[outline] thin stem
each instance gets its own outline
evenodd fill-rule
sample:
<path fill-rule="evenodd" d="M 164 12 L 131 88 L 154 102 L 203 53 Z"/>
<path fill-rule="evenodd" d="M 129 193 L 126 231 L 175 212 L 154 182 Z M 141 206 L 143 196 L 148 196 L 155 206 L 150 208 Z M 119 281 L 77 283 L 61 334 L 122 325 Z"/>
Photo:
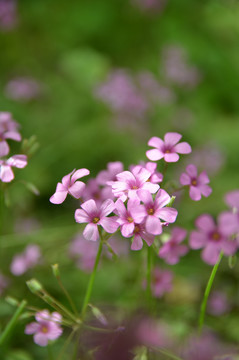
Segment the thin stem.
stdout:
<path fill-rule="evenodd" d="M 223 256 L 223 252 L 221 252 L 219 256 L 219 258 L 217 262 L 214 266 L 212 270 L 211 274 L 206 287 L 203 299 L 201 306 L 199 319 L 199 323 L 198 330 L 200 336 L 202 329 L 204 322 L 205 314 L 206 310 L 207 302 L 211 289 L 214 279 L 220 263 Z"/>
<path fill-rule="evenodd" d="M 97 255 L 95 261 L 94 267 L 90 277 L 84 300 L 81 312 L 82 320 L 84 316 L 87 306 L 89 302 L 92 291 L 93 286 L 95 278 L 96 272 L 102 251 L 103 243 L 102 239 L 101 239 L 98 250 Z"/>
<path fill-rule="evenodd" d="M 60 276 L 57 276 L 56 278 L 58 282 L 58 283 L 65 295 L 68 300 L 69 303 L 75 315 L 78 316 L 78 312 L 73 301 L 70 296 L 68 292 L 64 286 L 61 280 Z"/>
<path fill-rule="evenodd" d="M 147 290 L 146 288 L 148 303 L 151 308 L 151 301 L 152 297 L 151 288 L 151 282 L 152 264 L 152 256 L 151 247 L 148 247 L 147 250 L 147 269 L 146 273 L 147 285 Z"/>
<path fill-rule="evenodd" d="M 156 351 L 162 354 L 167 356 L 168 358 L 176 360 L 183 360 L 183 359 L 175 355 L 166 349 L 165 348 L 161 348 L 151 347 L 151 349 Z"/>
<path fill-rule="evenodd" d="M 24 309 L 26 306 L 27 303 L 24 299 L 20 304 L 19 306 L 15 312 L 11 319 L 8 323 L 6 327 L 0 336 L 0 345 L 2 345 L 6 339 L 11 333 Z"/>

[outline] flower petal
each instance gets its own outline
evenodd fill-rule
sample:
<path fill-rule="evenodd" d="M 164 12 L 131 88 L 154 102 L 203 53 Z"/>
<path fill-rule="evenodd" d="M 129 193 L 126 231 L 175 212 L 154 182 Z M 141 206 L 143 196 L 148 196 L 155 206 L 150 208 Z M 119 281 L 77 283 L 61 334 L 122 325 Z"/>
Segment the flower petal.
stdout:
<path fill-rule="evenodd" d="M 106 217 L 102 219 L 99 222 L 99 223 L 104 229 L 107 233 L 112 233 L 116 232 L 119 226 L 118 222 L 112 219 L 113 218 L 108 218 Z"/>
<path fill-rule="evenodd" d="M 99 235 L 98 226 L 95 224 L 90 223 L 89 225 L 88 223 L 83 232 L 83 235 L 86 240 L 93 241 L 97 241 L 99 239 Z"/>
<path fill-rule="evenodd" d="M 143 245 L 143 242 L 140 236 L 141 235 L 136 234 L 133 239 L 133 241 L 131 245 L 131 250 L 137 250 L 135 251 L 142 249 Z"/>
<path fill-rule="evenodd" d="M 148 145 L 159 149 L 163 147 L 164 147 L 164 141 L 158 137 L 153 137 L 148 141 Z"/>
<path fill-rule="evenodd" d="M 164 160 L 167 162 L 177 162 L 179 159 L 179 155 L 175 152 L 171 152 L 173 153 L 165 153 L 164 156 Z"/>
<path fill-rule="evenodd" d="M 155 215 L 156 216 L 165 221 L 171 223 L 175 222 L 176 219 L 178 214 L 177 210 L 173 208 L 169 207 L 164 207 L 166 208 L 163 208 L 156 210 Z"/>
<path fill-rule="evenodd" d="M 3 182 L 7 182 L 7 183 L 12 181 L 14 178 L 14 174 L 10 166 L 5 165 L 1 165 L 0 168 L 0 178 L 2 181 Z"/>
<path fill-rule="evenodd" d="M 180 177 L 180 180 L 179 180 L 182 185 L 190 185 L 191 183 L 191 179 L 189 175 L 185 173 L 182 173 Z"/>
<path fill-rule="evenodd" d="M 214 220 L 212 216 L 208 214 L 203 214 L 196 219 L 195 223 L 198 228 L 204 232 L 208 232 L 207 233 L 215 230 L 215 224 Z"/>
<path fill-rule="evenodd" d="M 154 235 L 158 235 L 162 233 L 162 227 L 161 223 L 159 219 L 153 216 L 148 216 L 146 219 L 145 228 L 146 226 L 146 231 L 150 234 Z"/>
<path fill-rule="evenodd" d="M 178 133 L 174 132 L 169 132 L 165 134 L 164 139 L 164 141 L 167 148 L 167 146 L 171 147 L 178 143 L 182 137 L 182 135 Z"/>
<path fill-rule="evenodd" d="M 179 143 L 174 146 L 174 150 L 178 153 L 183 154 L 188 154 L 192 152 L 192 149 L 190 145 L 186 142 L 182 142 L 180 143 Z"/>
<path fill-rule="evenodd" d="M 152 149 L 147 151 L 146 150 L 146 155 L 149 160 L 153 161 L 157 161 L 163 158 L 164 157 L 164 153 L 161 151 L 157 149 Z"/>
<path fill-rule="evenodd" d="M 114 211 L 115 207 L 115 203 L 110 199 L 106 199 L 108 200 L 105 200 L 102 204 L 100 208 L 100 214 L 103 218 L 104 217 L 108 215 Z"/>
<path fill-rule="evenodd" d="M 190 186 L 189 193 L 190 198 L 195 201 L 197 201 L 201 200 L 201 192 L 199 188 L 195 186 Z"/>
<path fill-rule="evenodd" d="M 89 200 L 81 204 L 82 209 L 89 215 L 92 216 L 96 215 L 99 212 L 98 209 L 96 205 L 96 202 L 92 199 Z"/>
<path fill-rule="evenodd" d="M 79 199 L 81 197 L 83 192 L 85 188 L 85 184 L 83 182 L 79 181 L 75 182 L 70 188 L 69 186 L 69 192 L 74 198 Z"/>
<path fill-rule="evenodd" d="M 90 174 L 90 171 L 88 169 L 84 168 L 80 169 L 79 169 L 75 171 L 71 177 L 71 182 L 72 184 L 77 180 L 80 178 L 81 178 Z"/>
<path fill-rule="evenodd" d="M 82 209 L 77 209 L 75 212 L 75 221 L 79 223 L 86 223 L 91 221 L 91 219 L 87 213 Z"/>
<path fill-rule="evenodd" d="M 199 249 L 203 247 L 204 247 L 207 242 L 208 239 L 206 235 L 205 237 L 205 233 L 196 231 L 192 231 L 190 235 L 189 242 L 189 244 L 192 249 Z"/>

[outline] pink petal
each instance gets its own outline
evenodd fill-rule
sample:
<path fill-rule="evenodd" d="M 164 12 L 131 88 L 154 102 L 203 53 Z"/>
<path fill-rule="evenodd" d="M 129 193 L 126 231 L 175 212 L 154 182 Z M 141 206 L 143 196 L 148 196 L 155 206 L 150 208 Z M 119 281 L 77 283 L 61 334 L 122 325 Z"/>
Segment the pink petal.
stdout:
<path fill-rule="evenodd" d="M 200 185 L 203 184 L 208 184 L 210 181 L 206 172 L 207 171 L 203 171 L 198 177 L 198 182 Z"/>
<path fill-rule="evenodd" d="M 128 237 L 133 234 L 134 229 L 135 227 L 134 223 L 127 223 L 123 225 L 121 229 L 121 232 L 124 237 Z"/>
<path fill-rule="evenodd" d="M 62 178 L 62 183 L 67 189 L 71 184 L 71 176 L 75 171 L 74 169 L 72 172 L 66 175 Z"/>
<path fill-rule="evenodd" d="M 161 139 L 157 137 L 153 137 L 148 141 L 148 145 L 156 148 L 160 148 L 164 147 L 164 141 Z"/>
<path fill-rule="evenodd" d="M 71 178 L 71 183 L 74 183 L 77 179 L 81 178 L 90 174 L 90 171 L 88 169 L 84 168 L 77 170 L 73 173 L 73 174 Z"/>
<path fill-rule="evenodd" d="M 99 235 L 98 226 L 95 224 L 90 223 L 90 224 L 87 225 L 84 230 L 83 233 L 84 238 L 91 241 L 97 241 L 99 239 Z"/>
<path fill-rule="evenodd" d="M 217 263 L 219 256 L 220 252 L 220 248 L 217 247 L 213 245 L 209 244 L 210 245 L 206 246 L 202 253 L 202 258 L 207 264 L 211 265 L 215 265 Z"/>
<path fill-rule="evenodd" d="M 65 190 L 59 190 L 61 191 L 57 190 L 60 189 L 62 185 L 61 183 L 58 183 L 58 189 L 56 189 L 56 192 L 51 196 L 50 201 L 51 203 L 56 204 L 60 204 L 66 199 L 67 195 L 68 192 L 64 189 Z"/>
<path fill-rule="evenodd" d="M 102 204 L 100 208 L 100 213 L 102 217 L 104 217 L 108 215 L 113 212 L 115 208 L 115 203 L 110 199 L 106 199 L 108 200 L 105 200 Z"/>
<path fill-rule="evenodd" d="M 52 321 L 61 323 L 62 319 L 62 315 L 57 312 L 53 312 L 51 316 L 51 319 Z"/>
<path fill-rule="evenodd" d="M 167 148 L 167 146 L 171 147 L 178 143 L 179 141 L 182 137 L 182 135 L 178 133 L 174 132 L 168 132 L 170 133 L 166 133 L 164 137 L 164 141 Z"/>
<path fill-rule="evenodd" d="M 8 155 L 8 154 L 10 150 L 9 146 L 5 140 L 0 140 L 0 157 L 2 157 Z"/>
<path fill-rule="evenodd" d="M 238 209 L 239 209 L 239 190 L 235 190 L 233 191 L 232 191 L 226 194 L 225 199 L 226 204 L 230 207 L 232 208 L 234 207 Z"/>
<path fill-rule="evenodd" d="M 156 210 L 155 215 L 156 216 L 165 221 L 171 223 L 175 222 L 178 213 L 176 209 L 168 207 L 164 207 L 166 208 L 163 208 Z"/>
<path fill-rule="evenodd" d="M 203 214 L 196 219 L 195 223 L 198 228 L 204 232 L 208 232 L 207 233 L 215 230 L 215 224 L 214 220 L 212 216 L 208 214 Z"/>
<path fill-rule="evenodd" d="M 156 193 L 160 187 L 158 184 L 156 184 L 149 182 L 145 182 L 142 187 L 142 189 L 149 191 L 151 193 Z"/>
<path fill-rule="evenodd" d="M 21 141 L 21 135 L 19 133 L 12 131 L 8 131 L 4 133 L 4 138 L 9 139 L 11 139 L 17 141 Z"/>
<path fill-rule="evenodd" d="M 41 323 L 42 321 L 46 320 L 50 320 L 50 314 L 48 310 L 41 310 L 43 311 L 38 311 L 40 312 L 36 313 L 35 318 L 37 321 Z"/>
<path fill-rule="evenodd" d="M 238 246 L 238 245 L 236 241 L 234 240 L 223 240 L 221 243 L 221 248 L 225 255 L 228 256 L 235 254 L 236 250 L 237 252 Z"/>
<path fill-rule="evenodd" d="M 63 330 L 59 327 L 59 325 L 52 322 L 51 323 L 50 330 L 48 334 L 46 335 L 48 335 L 48 339 L 50 340 L 54 340 L 58 338 L 62 334 Z"/>
<path fill-rule="evenodd" d="M 161 189 L 160 189 L 157 194 L 155 200 L 155 204 L 157 208 L 161 208 L 168 204 L 170 200 L 170 196 L 169 195 L 165 190 Z"/>
<path fill-rule="evenodd" d="M 186 171 L 191 178 L 196 178 L 197 176 L 197 168 L 194 164 L 190 164 L 186 167 Z"/>
<path fill-rule="evenodd" d="M 16 255 L 13 259 L 10 267 L 12 274 L 16 275 L 14 276 L 19 276 L 23 274 L 27 271 L 27 263 L 26 259 L 24 255 Z"/>
<path fill-rule="evenodd" d="M 86 223 L 91 221 L 91 219 L 87 213 L 83 210 L 81 209 L 77 209 L 75 212 L 75 221 L 79 223 Z"/>
<path fill-rule="evenodd" d="M 180 177 L 180 183 L 183 185 L 190 185 L 191 183 L 191 179 L 189 175 L 185 173 L 182 173 Z"/>
<path fill-rule="evenodd" d="M 69 186 L 69 192 L 74 198 L 79 199 L 81 197 L 83 192 L 85 188 L 85 184 L 83 182 L 79 181 L 75 182 L 70 188 Z"/>
<path fill-rule="evenodd" d="M 132 218 L 133 216 L 134 222 L 136 222 L 138 224 L 142 223 L 142 222 L 147 214 L 144 206 L 140 205 L 137 206 L 133 208 L 132 208 L 131 212 Z"/>
<path fill-rule="evenodd" d="M 150 246 L 153 244 L 155 236 L 151 234 L 149 234 L 145 232 L 144 231 L 141 235 L 142 239 L 143 238 L 149 247 Z"/>
<path fill-rule="evenodd" d="M 157 161 L 163 158 L 164 157 L 164 153 L 161 151 L 157 149 L 152 149 L 147 151 L 146 150 L 146 155 L 149 160 L 153 161 Z"/>
<path fill-rule="evenodd" d="M 203 247 L 204 247 L 208 240 L 204 233 L 196 231 L 192 231 L 190 235 L 189 242 L 191 248 L 194 249 L 199 249 Z"/>
<path fill-rule="evenodd" d="M 212 188 L 210 186 L 206 185 L 200 185 L 199 188 L 203 196 L 208 197 L 212 192 Z"/>
<path fill-rule="evenodd" d="M 95 202 L 93 199 L 91 199 L 81 204 L 81 206 L 86 213 L 91 216 L 91 215 L 93 216 L 97 214 L 99 212 Z"/>
<path fill-rule="evenodd" d="M 36 333 L 39 329 L 40 325 L 37 322 L 33 322 L 27 325 L 26 326 L 24 333 L 29 335 L 32 334 Z"/>
<path fill-rule="evenodd" d="M 107 233 L 112 233 L 116 232 L 119 226 L 119 225 L 116 221 L 111 218 L 108 218 L 106 217 L 102 219 L 99 222 L 99 223 L 104 229 Z"/>
<path fill-rule="evenodd" d="M 144 183 L 148 180 L 151 175 L 151 173 L 147 170 L 145 168 L 141 168 L 137 173 L 138 174 L 134 174 L 140 182 L 140 183 Z"/>
<path fill-rule="evenodd" d="M 201 200 L 201 192 L 199 188 L 195 186 L 190 186 L 189 193 L 190 198 L 195 201 L 197 201 Z"/>
<path fill-rule="evenodd" d="M 10 166 L 20 168 L 24 168 L 27 164 L 27 156 L 25 155 L 15 155 L 11 157 L 7 160 L 6 164 L 7 163 Z"/>
<path fill-rule="evenodd" d="M 140 199 L 147 207 L 151 205 L 153 205 L 153 201 L 151 193 L 149 191 L 142 189 L 141 189 L 137 191 L 137 194 Z"/>
<path fill-rule="evenodd" d="M 123 171 L 123 172 L 116 175 L 117 180 L 121 182 L 125 182 L 127 183 L 133 181 L 133 182 L 135 181 L 135 177 L 134 176 L 131 172 L 127 171 Z"/>
<path fill-rule="evenodd" d="M 174 153 L 165 153 L 164 156 L 164 160 L 167 162 L 177 162 L 179 160 L 179 156 L 178 154 L 173 152 Z"/>
<path fill-rule="evenodd" d="M 191 146 L 186 142 L 182 142 L 174 146 L 174 150 L 178 153 L 183 154 L 188 154 L 192 152 Z"/>
<path fill-rule="evenodd" d="M 142 249 L 143 245 L 143 242 L 140 236 L 141 235 L 136 234 L 133 239 L 133 241 L 131 245 L 131 250 L 137 250 L 135 251 Z"/>
<path fill-rule="evenodd" d="M 172 239 L 178 243 L 179 243 L 184 240 L 187 234 L 187 231 L 185 229 L 178 227 L 174 227 L 172 231 Z"/>
<path fill-rule="evenodd" d="M 121 218 L 125 218 L 127 215 L 127 211 L 123 202 L 121 199 L 118 199 L 115 203 L 115 211 L 116 209 L 115 213 L 117 213 Z"/>
<path fill-rule="evenodd" d="M 0 168 L 0 178 L 2 181 L 3 182 L 7 182 L 7 183 L 12 181 L 14 178 L 14 174 L 10 166 L 5 165 L 1 165 Z"/>
<path fill-rule="evenodd" d="M 47 334 L 40 333 L 36 333 L 33 338 L 34 338 L 34 342 L 38 345 L 41 346 L 47 346 L 48 342 L 48 339 Z"/>
<path fill-rule="evenodd" d="M 161 223 L 159 219 L 153 216 L 148 216 L 146 220 L 145 227 L 146 227 L 146 231 L 150 234 L 154 235 L 158 235 L 162 233 L 162 227 Z"/>

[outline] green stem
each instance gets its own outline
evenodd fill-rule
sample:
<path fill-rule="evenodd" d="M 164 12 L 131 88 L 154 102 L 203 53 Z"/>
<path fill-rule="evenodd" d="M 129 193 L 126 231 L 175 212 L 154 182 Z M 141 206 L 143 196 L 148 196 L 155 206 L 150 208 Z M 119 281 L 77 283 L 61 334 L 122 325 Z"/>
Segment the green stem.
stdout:
<path fill-rule="evenodd" d="M 48 358 L 49 360 L 53 360 L 53 355 L 52 351 L 51 344 L 48 344 L 47 347 L 48 354 Z"/>
<path fill-rule="evenodd" d="M 17 309 L 9 322 L 4 330 L 0 336 L 0 345 L 2 345 L 6 339 L 11 333 L 24 309 L 26 307 L 27 303 L 24 299 L 20 304 L 18 308 Z"/>
<path fill-rule="evenodd" d="M 85 314 L 87 306 L 89 302 L 91 295 L 97 269 L 101 254 L 103 245 L 103 242 L 101 238 L 97 254 L 95 261 L 94 267 L 90 277 L 84 300 L 81 312 L 82 319 L 82 321 Z"/>
<path fill-rule="evenodd" d="M 148 303 L 151 308 L 151 301 L 152 297 L 151 288 L 151 282 L 152 264 L 152 256 L 151 247 L 148 247 L 147 250 L 147 269 L 146 274 L 147 284 L 147 288 L 146 290 L 148 302 Z"/>
<path fill-rule="evenodd" d="M 76 331 L 77 330 L 72 330 L 68 337 L 67 338 L 57 358 L 59 360 L 61 360 L 70 343 Z"/>
<path fill-rule="evenodd" d="M 69 304 L 70 304 L 73 311 L 76 316 L 78 316 L 78 313 L 74 303 L 65 287 L 64 286 L 59 276 L 55 278 L 57 279 L 59 285 L 64 293 L 66 297 L 68 300 Z"/>
<path fill-rule="evenodd" d="M 183 359 L 171 353 L 171 352 L 164 348 L 161 348 L 151 347 L 151 349 L 156 351 L 162 354 L 167 356 L 168 358 L 176 360 L 183 360 Z"/>
<path fill-rule="evenodd" d="M 202 329 L 204 322 L 205 314 L 206 310 L 207 302 L 211 289 L 214 279 L 220 263 L 223 256 L 223 252 L 221 252 L 219 256 L 219 258 L 217 262 L 214 266 L 212 270 L 211 274 L 206 287 L 203 299 L 201 306 L 199 319 L 199 323 L 198 330 L 200 336 Z"/>

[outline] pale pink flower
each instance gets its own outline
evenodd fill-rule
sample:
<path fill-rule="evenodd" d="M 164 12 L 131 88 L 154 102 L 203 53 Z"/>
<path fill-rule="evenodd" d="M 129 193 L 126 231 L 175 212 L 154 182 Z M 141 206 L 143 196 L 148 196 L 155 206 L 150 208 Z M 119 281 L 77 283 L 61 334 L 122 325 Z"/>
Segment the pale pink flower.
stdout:
<path fill-rule="evenodd" d="M 9 285 L 9 281 L 8 278 L 1 273 L 0 274 L 0 297 L 4 291 L 8 286 Z"/>
<path fill-rule="evenodd" d="M 82 195 L 83 202 L 84 201 L 92 199 L 96 202 L 97 205 L 101 205 L 104 200 L 109 199 L 114 199 L 111 186 L 106 185 L 104 186 L 99 185 L 99 184 L 97 180 L 98 179 L 92 178 L 87 181 L 87 183 L 85 189 Z"/>
<path fill-rule="evenodd" d="M 211 194 L 212 190 L 210 186 L 208 184 L 210 181 L 205 170 L 202 173 L 198 175 L 198 172 L 196 166 L 192 164 L 191 164 L 186 167 L 186 173 L 182 173 L 180 177 L 180 183 L 185 186 L 189 186 L 189 194 L 191 199 L 195 201 L 199 201 L 200 200 L 202 195 L 206 197 L 207 197 Z"/>
<path fill-rule="evenodd" d="M 133 198 L 137 197 L 137 193 L 139 189 L 147 190 L 151 193 L 155 193 L 159 188 L 159 184 L 154 184 L 148 181 L 152 174 L 147 170 L 141 167 L 136 167 L 132 169 L 132 172 L 128 171 L 125 171 L 116 175 L 117 181 L 112 183 L 112 189 L 114 196 L 120 198 L 124 202 L 128 198 Z"/>
<path fill-rule="evenodd" d="M 178 152 L 180 154 L 187 154 L 191 152 L 191 146 L 186 142 L 184 142 L 178 143 L 182 137 L 182 135 L 178 133 L 174 132 L 168 132 L 170 133 L 166 133 L 164 137 L 164 141 L 161 139 L 157 137 L 153 137 L 149 140 L 148 145 L 154 147 L 155 149 L 148 150 L 145 155 L 152 161 L 157 161 L 163 158 L 167 162 L 176 162 L 180 159 L 179 158 Z"/>
<path fill-rule="evenodd" d="M 82 270 L 86 272 L 91 272 L 94 266 L 95 260 L 97 253 L 99 245 L 99 243 L 98 242 L 86 241 L 85 240 L 81 233 L 77 235 L 76 236 L 71 243 L 69 250 L 69 253 L 72 258 L 76 261 L 76 265 Z"/>
<path fill-rule="evenodd" d="M 19 101 L 27 101 L 35 98 L 38 97 L 41 91 L 41 87 L 37 81 L 31 78 L 23 77 L 18 77 L 13 79 L 8 82 L 5 88 L 5 93 L 8 98 Z"/>
<path fill-rule="evenodd" d="M 172 341 L 171 338 L 172 336 L 170 327 L 167 324 L 152 318 L 143 318 L 137 327 L 136 331 L 138 335 L 140 342 L 141 343 L 146 346 L 166 347 L 170 346 Z"/>
<path fill-rule="evenodd" d="M 116 177 L 116 175 L 122 172 L 123 172 L 123 166 L 122 162 L 117 161 L 115 162 L 109 162 L 107 165 L 107 170 L 104 170 L 100 171 L 96 178 L 98 184 L 104 186 L 107 184 L 112 186 L 112 182 L 117 180 Z"/>
<path fill-rule="evenodd" d="M 13 260 L 12 260 L 10 268 L 11 268 L 11 272 L 16 276 L 19 276 L 26 272 L 29 269 L 34 267 L 35 266 L 40 263 L 41 256 L 41 252 L 39 246 L 32 244 L 33 245 L 28 245 L 24 252 L 20 254 L 14 256 Z"/>
<path fill-rule="evenodd" d="M 91 199 L 81 204 L 81 209 L 77 209 L 75 212 L 75 218 L 76 222 L 81 223 L 88 223 L 84 230 L 83 235 L 85 239 L 95 241 L 99 239 L 99 235 L 98 226 L 102 226 L 107 233 L 114 233 L 117 229 L 119 225 L 115 219 L 106 217 L 114 211 L 115 207 L 114 202 L 110 199 L 105 200 L 102 205 L 98 207 L 93 199 Z"/>
<path fill-rule="evenodd" d="M 144 204 L 145 218 L 145 228 L 148 233 L 154 235 L 160 235 L 162 232 L 162 225 L 164 224 L 161 220 L 167 223 L 171 223 L 175 222 L 178 213 L 176 209 L 169 207 L 165 207 L 170 201 L 170 196 L 165 190 L 161 189 L 157 192 L 155 199 L 153 201 L 152 195 L 148 191 L 144 190 L 139 190 L 138 195 L 140 199 Z"/>
<path fill-rule="evenodd" d="M 153 183 L 153 184 L 157 184 L 163 181 L 163 175 L 159 172 L 157 170 L 157 163 L 153 162 L 146 162 L 148 163 L 143 163 L 139 165 L 136 165 L 130 166 L 131 173 L 134 169 L 134 171 L 138 171 L 141 169 L 139 168 L 144 168 L 148 171 L 149 171 L 151 175 L 147 181 Z"/>
<path fill-rule="evenodd" d="M 232 191 L 226 194 L 225 197 L 225 201 L 227 205 L 233 209 L 236 209 L 237 212 L 239 212 L 239 191 L 238 189 L 233 191 Z"/>
<path fill-rule="evenodd" d="M 160 249 L 159 252 L 159 257 L 164 258 L 167 263 L 171 265 L 173 265 L 179 262 L 180 257 L 185 255 L 189 250 L 187 246 L 186 245 L 182 245 L 181 243 L 186 237 L 187 232 L 185 229 L 178 227 L 174 227 L 172 230 L 171 236 L 169 240 L 165 243 L 163 245 Z"/>
<path fill-rule="evenodd" d="M 0 157 L 8 155 L 8 154 L 10 150 L 9 146 L 6 140 L 9 139 L 16 141 L 21 141 L 21 137 L 20 133 L 16 130 L 15 129 L 11 129 L 13 124 L 11 119 L 8 119 L 11 121 L 6 121 L 6 116 L 4 115 L 9 113 L 0 113 Z"/>
<path fill-rule="evenodd" d="M 151 288 L 152 294 L 154 297 L 161 298 L 166 292 L 170 292 L 172 289 L 172 283 L 173 275 L 171 271 L 167 270 L 163 270 L 158 267 L 155 267 L 152 272 L 151 283 Z M 143 286 L 146 287 L 146 282 L 144 282 Z"/>
<path fill-rule="evenodd" d="M 155 236 L 147 232 L 145 228 L 145 223 L 138 223 L 140 224 L 135 223 L 134 232 L 127 237 L 132 237 L 133 239 L 132 238 L 131 250 L 141 250 L 143 246 L 143 240 L 145 241 L 148 246 L 150 246 L 153 244 Z"/>
<path fill-rule="evenodd" d="M 0 180 L 3 182 L 11 182 L 14 178 L 14 174 L 12 170 L 12 167 L 20 168 L 24 168 L 27 164 L 27 156 L 25 155 L 15 155 L 6 160 L 0 160 Z"/>
<path fill-rule="evenodd" d="M 83 177 L 89 175 L 90 171 L 87 169 L 83 168 L 78 170 L 74 170 L 70 173 L 64 176 L 61 183 L 59 182 L 57 185 L 55 193 L 51 196 L 50 201 L 51 203 L 56 204 L 61 204 L 66 198 L 68 193 L 75 198 L 78 199 L 81 197 L 83 192 L 85 188 L 85 184 L 81 181 L 77 181 L 78 179 Z"/>
<path fill-rule="evenodd" d="M 19 126 L 19 125 L 16 121 L 12 119 L 12 117 L 11 113 L 7 112 L 0 112 L 0 133 L 3 133 L 9 131 L 14 132 L 18 132 Z"/>
<path fill-rule="evenodd" d="M 59 337 L 61 336 L 63 330 L 60 326 L 60 325 L 62 321 L 62 317 L 59 313 L 55 312 L 54 311 L 51 315 L 48 310 L 43 310 L 40 312 L 36 313 L 35 320 L 36 318 L 36 322 L 33 322 L 27 325 L 25 329 L 25 334 L 29 335 L 34 334 L 33 338 L 35 343 L 40 346 L 47 346 L 49 340 L 55 340 Z"/>
<path fill-rule="evenodd" d="M 189 244 L 192 249 L 197 249 L 204 248 L 201 256 L 203 260 L 207 263 L 211 265 L 215 265 L 218 260 L 220 252 L 223 251 L 224 254 L 228 256 L 233 255 L 236 251 L 238 247 L 237 242 L 228 238 L 227 233 L 227 229 L 221 219 L 221 217 L 219 214 L 218 221 L 217 225 L 211 215 L 207 214 L 202 214 L 204 215 L 199 216 L 196 221 L 197 231 L 192 231 L 190 235 Z"/>
<path fill-rule="evenodd" d="M 127 205 L 127 209 L 125 206 L 122 200 L 118 199 L 115 204 L 115 212 L 118 216 L 117 221 L 119 224 L 121 228 L 121 232 L 124 237 L 128 237 L 133 233 L 135 228 L 135 224 L 139 224 L 140 223 L 144 220 L 145 216 L 144 206 L 140 205 L 140 200 L 137 198 L 133 199 L 129 199 Z"/>

